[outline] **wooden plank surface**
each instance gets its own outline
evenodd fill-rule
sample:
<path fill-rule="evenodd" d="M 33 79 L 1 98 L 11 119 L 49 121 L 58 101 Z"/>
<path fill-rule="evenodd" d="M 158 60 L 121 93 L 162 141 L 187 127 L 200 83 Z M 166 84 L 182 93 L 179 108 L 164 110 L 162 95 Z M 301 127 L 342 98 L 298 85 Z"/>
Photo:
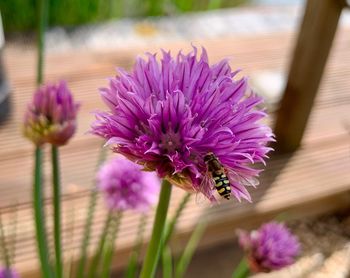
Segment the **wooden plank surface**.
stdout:
<path fill-rule="evenodd" d="M 192 200 L 179 223 L 176 246 L 180 248 L 199 217 L 205 215 L 210 218 L 209 228 L 201 245 L 203 246 L 234 238 L 234 227 L 248 225 L 284 211 L 289 211 L 289 215 L 293 217 L 332 210 L 349 204 L 350 176 L 350 163 L 348 154 L 350 113 L 349 74 L 350 55 L 348 30 L 341 30 L 338 35 L 326 71 L 306 133 L 302 148 L 292 156 L 274 156 L 268 164 L 268 168 L 261 178 L 261 184 L 257 190 L 252 191 L 254 204 L 230 202 L 211 209 L 198 205 Z M 132 49 L 118 53 L 111 51 L 97 52 L 81 51 L 73 53 L 49 53 L 47 57 L 47 79 L 65 78 L 82 106 L 79 116 L 79 128 L 77 134 L 69 145 L 62 148 L 62 156 L 64 204 L 63 208 L 65 217 L 64 222 L 66 256 L 77 250 L 84 220 L 89 191 L 94 178 L 94 170 L 101 141 L 86 133 L 93 118 L 89 112 L 97 108 L 103 108 L 96 89 L 107 84 L 106 77 L 114 75 L 115 66 L 130 67 L 135 56 L 147 49 Z M 14 208 L 14 204 L 18 204 L 18 219 L 20 226 L 17 236 L 16 266 L 24 277 L 37 277 L 37 264 L 33 234 L 31 198 L 32 145 L 21 137 L 20 126 L 24 108 L 31 96 L 34 86 L 35 75 L 34 71 L 35 51 L 29 46 L 8 45 L 5 55 L 10 80 L 13 88 L 13 113 L 9 121 L 0 127 L 0 205 L 2 216 L 9 229 Z M 206 46 L 212 62 L 228 56 L 233 66 L 243 68 L 245 74 L 265 70 L 284 70 L 288 64 L 288 55 L 293 44 L 293 34 L 277 34 L 251 38 L 224 38 L 220 40 L 201 41 L 195 43 Z M 123 221 L 115 262 L 116 268 L 124 265 L 134 239 L 139 216 L 128 212 Z M 97 240 L 105 215 L 104 203 L 99 202 L 93 232 L 93 243 Z M 160 46 L 174 50 L 191 48 L 188 44 L 180 43 Z M 174 210 L 183 193 L 179 190 L 175 190 L 170 211 Z M 45 160 L 45 176 L 48 181 L 49 168 Z M 150 228 L 153 215 L 150 215 L 148 224 Z M 45 192 L 50 196 L 49 183 Z M 74 215 L 74 234 L 71 233 Z M 46 204 L 50 209 L 50 199 Z"/>
<path fill-rule="evenodd" d="M 340 1 L 332 0 L 326 0 L 322 1 L 314 0 L 308 0 L 306 4 L 303 20 L 300 29 L 297 42 L 293 56 L 286 86 L 281 103 L 279 111 L 277 112 L 275 130 L 276 137 L 279 139 L 276 145 L 276 150 L 282 152 L 290 152 L 296 150 L 300 145 L 314 102 L 331 48 L 337 29 L 340 16 L 344 6 Z"/>

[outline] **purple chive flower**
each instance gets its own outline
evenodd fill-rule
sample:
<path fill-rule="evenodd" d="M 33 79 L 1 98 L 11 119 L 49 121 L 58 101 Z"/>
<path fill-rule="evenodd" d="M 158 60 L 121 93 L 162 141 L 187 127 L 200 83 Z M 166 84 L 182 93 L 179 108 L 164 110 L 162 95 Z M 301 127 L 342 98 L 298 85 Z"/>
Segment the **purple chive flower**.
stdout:
<path fill-rule="evenodd" d="M 265 145 L 274 139 L 270 128 L 259 122 L 267 115 L 256 106 L 263 100 L 251 92 L 245 77 L 239 79 L 235 77 L 239 71 L 232 71 L 226 59 L 214 65 L 209 65 L 205 48 L 197 60 L 197 48 L 186 56 L 180 52 L 176 57 L 171 57 L 170 53 L 163 51 L 162 59 L 158 62 L 155 55 L 147 54 L 147 59 L 138 58 L 133 70 L 129 73 L 119 68 L 117 77 L 111 79 L 108 88 L 101 89 L 102 98 L 109 108 L 110 112 L 98 112 L 91 132 L 104 138 L 114 151 L 123 155 L 141 165 L 148 170 L 155 170 L 161 178 L 165 178 L 174 184 L 190 192 L 202 192 L 209 200 L 214 200 L 214 185 L 204 160 L 205 155 L 211 152 L 216 156 L 224 167 L 230 179 L 232 194 L 238 199 L 244 198 L 250 201 L 250 195 L 245 187 L 260 171 L 250 166 L 257 162 L 263 162 L 271 149 Z"/>
<path fill-rule="evenodd" d="M 97 175 L 98 189 L 103 193 L 109 208 L 115 210 L 128 210 L 147 211 L 157 200 L 160 187 L 160 182 L 155 173 L 142 171 L 141 166 L 121 157 L 117 157 L 104 164 L 99 171 Z"/>
<path fill-rule="evenodd" d="M 18 278 L 20 277 L 14 270 L 7 268 L 1 268 L 0 271 L 0 278 Z"/>
<path fill-rule="evenodd" d="M 72 137 L 76 129 L 76 118 L 79 105 L 74 101 L 71 93 L 64 81 L 61 81 L 57 84 L 50 84 L 41 86 L 35 93 L 33 96 L 32 102 L 28 104 L 24 119 L 23 131 L 24 135 L 36 145 L 41 145 L 45 143 L 49 143 L 58 146 L 66 144 L 68 140 Z"/>
<path fill-rule="evenodd" d="M 239 243 L 246 253 L 251 270 L 255 272 L 268 272 L 273 270 L 277 270 L 290 265 L 294 263 L 296 258 L 300 252 L 300 244 L 298 240 L 287 228 L 283 223 L 271 222 L 261 226 L 258 230 L 248 233 L 244 231 L 239 231 Z"/>

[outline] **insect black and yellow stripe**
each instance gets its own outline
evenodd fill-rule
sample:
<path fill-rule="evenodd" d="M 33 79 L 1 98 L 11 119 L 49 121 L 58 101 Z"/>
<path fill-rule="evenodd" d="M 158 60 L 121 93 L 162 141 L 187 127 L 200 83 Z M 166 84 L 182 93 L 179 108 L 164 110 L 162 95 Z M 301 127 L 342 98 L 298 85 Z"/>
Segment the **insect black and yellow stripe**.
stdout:
<path fill-rule="evenodd" d="M 220 196 L 221 196 L 229 200 L 231 196 L 231 189 L 230 182 L 228 178 L 225 173 L 218 171 L 212 173 L 213 179 L 215 183 L 215 187 Z"/>

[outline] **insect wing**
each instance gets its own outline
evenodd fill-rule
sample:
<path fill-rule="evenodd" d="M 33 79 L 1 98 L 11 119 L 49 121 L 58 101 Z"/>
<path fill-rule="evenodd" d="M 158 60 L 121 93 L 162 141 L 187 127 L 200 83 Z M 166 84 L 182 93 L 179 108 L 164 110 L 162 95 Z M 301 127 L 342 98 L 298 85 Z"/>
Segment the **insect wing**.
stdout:
<path fill-rule="evenodd" d="M 247 178 L 240 175 L 231 170 L 226 170 L 227 174 L 231 184 L 231 189 L 232 195 L 236 197 L 240 202 L 242 198 L 250 202 L 252 202 L 251 197 L 246 187 L 251 186 L 256 187 L 258 183 L 258 182 L 255 178 L 253 179 Z"/>
<path fill-rule="evenodd" d="M 204 205 L 208 204 L 209 205 L 211 204 L 209 200 L 206 196 L 205 192 L 209 191 L 208 190 L 209 187 L 211 189 L 209 190 L 214 190 L 215 187 L 214 182 L 209 172 L 207 172 L 204 176 L 203 174 L 203 179 L 199 187 L 199 189 L 197 193 L 196 194 L 196 203 L 200 205 Z"/>
<path fill-rule="evenodd" d="M 255 188 L 256 187 L 259 185 L 259 182 L 257 178 L 253 177 L 244 177 L 243 175 L 239 174 L 233 170 L 231 169 L 225 169 L 230 180 L 236 181 L 237 182 L 246 186 L 251 186 Z"/>

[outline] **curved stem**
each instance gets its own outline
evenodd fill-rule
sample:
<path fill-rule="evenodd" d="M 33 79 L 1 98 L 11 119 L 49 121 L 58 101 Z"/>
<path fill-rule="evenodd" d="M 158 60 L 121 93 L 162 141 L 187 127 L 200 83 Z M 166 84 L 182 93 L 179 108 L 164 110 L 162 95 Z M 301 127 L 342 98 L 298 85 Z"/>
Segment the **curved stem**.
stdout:
<path fill-rule="evenodd" d="M 47 23 L 48 13 L 48 5 L 47 0 L 41 0 L 39 1 L 38 2 L 38 16 L 39 20 L 38 24 L 37 41 L 37 49 L 38 53 L 37 62 L 37 83 L 38 85 L 42 84 L 43 80 L 44 62 L 44 49 L 45 35 L 45 31 Z"/>
<path fill-rule="evenodd" d="M 93 221 L 95 213 L 96 206 L 98 194 L 98 192 L 95 187 L 96 187 L 95 182 L 92 189 L 90 193 L 89 202 L 88 212 L 86 218 L 84 228 L 84 232 L 83 239 L 81 243 L 80 252 L 80 256 L 78 268 L 76 275 L 77 278 L 83 278 L 85 266 L 87 258 L 87 249 L 89 245 L 90 241 L 91 233 L 91 228 Z M 98 169 L 101 164 L 105 161 L 106 155 L 107 154 L 106 149 L 102 147 L 100 151 L 98 160 L 96 166 L 96 170 Z"/>
<path fill-rule="evenodd" d="M 248 277 L 250 272 L 247 262 L 245 258 L 242 258 L 242 259 L 232 275 L 232 278 L 244 278 Z"/>
<path fill-rule="evenodd" d="M 101 278 L 106 278 L 110 277 L 110 269 L 113 257 L 113 255 L 115 248 L 115 243 L 118 233 L 121 220 L 122 216 L 122 211 L 118 211 L 115 216 L 114 214 L 113 216 L 109 233 L 109 240 L 103 253 L 102 266 Z"/>
<path fill-rule="evenodd" d="M 137 237 L 134 245 L 133 250 L 129 259 L 128 265 L 126 269 L 126 272 L 125 277 L 128 278 L 134 278 L 138 275 L 136 275 L 137 271 L 137 265 L 142 246 L 143 242 L 144 232 L 146 224 L 148 219 L 148 215 L 146 214 L 141 214 L 140 217 L 137 232 Z"/>
<path fill-rule="evenodd" d="M 205 231 L 207 224 L 206 220 L 197 224 L 197 225 L 190 238 L 184 250 L 182 255 L 179 260 L 176 266 L 175 273 L 175 278 L 182 278 L 186 272 L 186 271 L 200 240 L 202 236 Z"/>
<path fill-rule="evenodd" d="M 55 273 L 58 278 L 62 278 L 62 261 L 61 238 L 61 201 L 60 172 L 58 147 L 53 145 L 51 149 L 52 169 L 53 196 L 54 212 L 54 234 L 55 258 L 56 256 L 55 265 Z"/>
<path fill-rule="evenodd" d="M 40 147 L 37 147 L 35 151 L 34 181 L 33 182 L 33 203 L 36 235 L 36 239 L 41 267 L 42 272 L 44 277 L 51 277 L 51 273 L 49 261 L 49 255 L 46 236 L 45 225 L 44 221 L 45 217 L 43 209 L 44 208 L 42 192 L 42 151 Z"/>
<path fill-rule="evenodd" d="M 0 213 L 0 243 L 2 258 L 4 261 L 5 266 L 8 270 L 10 268 L 11 264 L 11 262 L 9 252 L 5 238 L 5 235 L 2 223 L 2 217 Z"/>
<path fill-rule="evenodd" d="M 191 197 L 191 193 L 186 192 L 177 209 L 174 215 L 170 221 L 166 226 L 163 239 L 163 246 L 166 246 L 169 241 L 170 240 L 174 230 L 177 222 L 182 213 Z"/>
<path fill-rule="evenodd" d="M 156 212 L 155 219 L 153 227 L 151 239 L 148 247 L 144 263 L 142 268 L 140 278 L 149 278 L 154 277 L 154 275 L 159 258 L 159 254 L 161 245 L 160 242 L 162 238 L 170 199 L 172 186 L 166 179 L 164 179 L 161 186 L 161 193 L 160 191 L 158 206 Z"/>
<path fill-rule="evenodd" d="M 97 277 L 96 274 L 97 271 L 99 267 L 102 253 L 105 246 L 106 239 L 107 235 L 109 229 L 113 214 L 112 215 L 112 211 L 109 211 L 107 216 L 106 219 L 105 225 L 103 229 L 102 233 L 100 237 L 99 244 L 95 255 L 90 265 L 88 275 L 89 278 L 93 278 Z"/>

